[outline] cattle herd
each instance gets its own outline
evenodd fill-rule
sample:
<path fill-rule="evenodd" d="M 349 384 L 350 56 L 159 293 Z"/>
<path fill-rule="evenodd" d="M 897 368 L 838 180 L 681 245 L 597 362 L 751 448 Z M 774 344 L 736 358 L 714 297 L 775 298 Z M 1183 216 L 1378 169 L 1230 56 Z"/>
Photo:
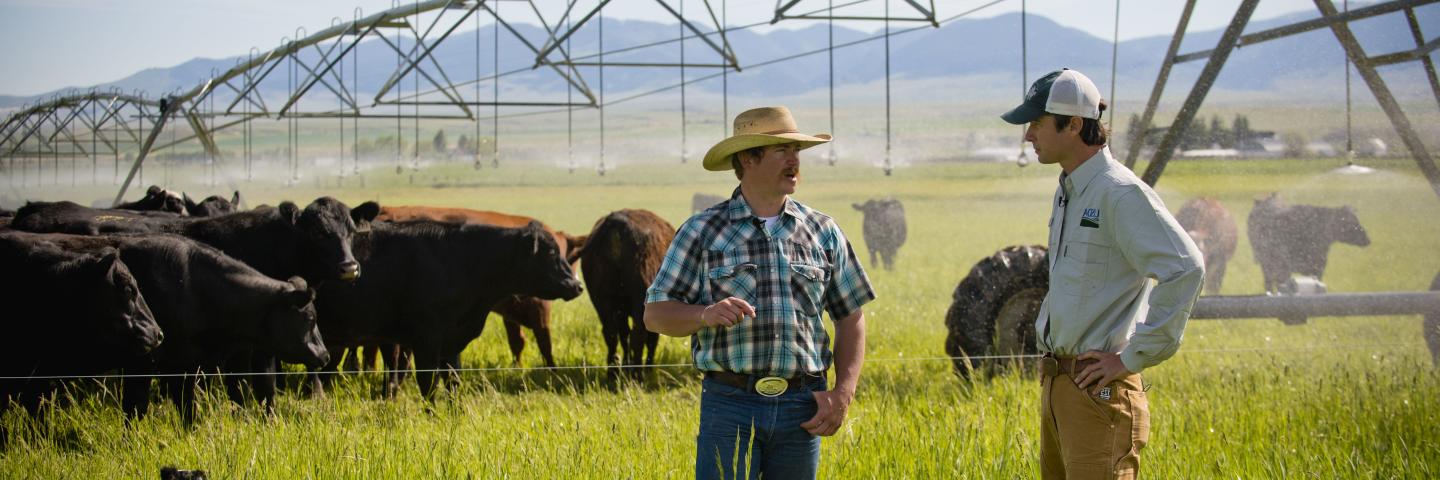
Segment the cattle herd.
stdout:
<path fill-rule="evenodd" d="M 606 214 L 583 236 L 557 231 L 530 217 L 467 209 L 363 203 L 353 208 L 326 196 L 303 207 L 289 201 L 243 211 L 239 194 L 198 201 L 156 186 L 140 200 L 110 209 L 86 207 L 69 202 L 30 202 L 16 212 L 0 211 L 0 298 L 7 306 L 0 356 L 0 409 L 16 402 L 34 412 L 57 386 L 57 377 L 123 372 L 121 407 L 131 416 L 146 414 L 155 383 L 188 420 L 196 413 L 193 397 L 202 373 L 242 373 L 223 377 L 230 399 L 272 408 L 280 362 L 303 365 L 315 372 L 307 385 L 321 391 L 345 358 L 356 368 L 361 351 L 378 355 L 387 367 L 386 393 L 394 394 L 412 361 L 419 389 L 427 399 L 448 379 L 441 372 L 458 368 L 461 351 L 482 332 L 489 312 L 501 315 L 514 362 L 518 366 L 525 343 L 521 328 L 531 329 L 546 367 L 555 367 L 550 334 L 551 301 L 576 299 L 583 291 L 575 273 L 578 262 L 601 325 L 608 365 L 654 365 L 658 337 L 643 326 L 645 290 L 656 274 L 676 228 L 650 211 L 627 209 Z M 1015 297 L 1034 303 L 1047 288 L 1044 247 L 1010 247 L 981 262 L 957 288 L 947 318 L 946 351 L 957 358 L 1032 347 L 1027 322 L 995 319 L 1033 315 L 1029 307 L 1014 308 Z M 1322 276 L 1329 244 L 1338 241 L 1363 246 L 1370 242 L 1352 209 L 1289 205 L 1274 195 L 1256 200 L 1247 229 L 1268 292 L 1280 292 L 1291 273 Z M 1217 293 L 1237 239 L 1235 219 L 1214 199 L 1198 198 L 1185 204 L 1176 217 L 1206 255 L 1208 293 Z M 907 230 L 902 202 L 886 197 L 853 205 L 863 216 L 863 236 L 872 261 L 892 270 Z M 696 193 L 693 209 L 717 208 L 726 198 Z"/>

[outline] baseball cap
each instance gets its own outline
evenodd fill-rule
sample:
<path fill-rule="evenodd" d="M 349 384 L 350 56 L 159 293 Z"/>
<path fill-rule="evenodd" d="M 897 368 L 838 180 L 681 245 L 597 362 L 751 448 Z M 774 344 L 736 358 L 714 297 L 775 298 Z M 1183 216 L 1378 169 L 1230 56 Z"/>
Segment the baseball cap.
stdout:
<path fill-rule="evenodd" d="M 1089 78 L 1077 71 L 1064 68 L 1047 74 L 1034 82 L 1026 94 L 1023 103 L 1000 116 L 1008 123 L 1019 125 L 1033 121 L 1045 113 L 1095 119 L 1099 119 L 1101 114 L 1099 106 L 1101 99 L 1100 91 Z"/>

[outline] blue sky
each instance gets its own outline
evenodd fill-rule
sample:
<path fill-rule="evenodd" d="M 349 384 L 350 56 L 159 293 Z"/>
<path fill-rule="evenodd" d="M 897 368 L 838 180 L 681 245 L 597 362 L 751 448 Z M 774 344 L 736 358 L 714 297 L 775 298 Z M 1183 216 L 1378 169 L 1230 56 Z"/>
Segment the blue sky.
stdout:
<path fill-rule="evenodd" d="M 335 21 L 350 21 L 357 7 L 367 15 L 411 2 L 353 0 L 0 0 L 0 54 L 6 74 L 0 76 L 0 95 L 33 95 L 67 87 L 83 87 L 119 79 L 146 68 L 172 66 L 196 57 L 217 58 L 246 54 L 253 46 L 264 52 L 278 46 L 283 38 L 328 27 Z M 1106 39 L 1114 35 L 1115 0 L 1027 0 L 1028 11 Z M 1121 0 L 1120 40 L 1173 33 L 1184 0 Z M 1191 24 L 1192 31 L 1221 27 L 1229 21 L 1240 0 L 1206 0 L 1199 2 Z M 673 22 L 653 0 L 612 0 L 605 10 L 607 17 Z M 772 0 L 727 0 L 730 24 L 746 24 L 771 18 L 776 2 Z M 1312 0 L 1262 0 L 1252 21 L 1315 8 Z M 943 18 L 987 4 L 992 0 L 935 0 L 936 11 Z M 1020 10 L 1022 0 L 1006 0 L 971 15 L 979 19 Z M 871 0 L 844 11 L 854 16 L 879 14 L 886 0 Z M 566 0 L 535 0 L 547 18 L 558 17 Z M 823 8 L 828 0 L 802 0 L 792 12 Z M 889 0 L 895 17 L 911 10 L 903 0 Z M 685 0 L 688 18 L 703 8 L 700 0 Z M 530 7 L 524 2 L 502 1 L 501 11 Z M 847 24 L 852 27 L 871 31 L 880 27 L 878 22 Z M 806 21 L 781 22 L 780 27 L 805 27 Z M 597 0 L 580 0 L 577 8 L 594 5 Z M 710 0 L 718 11 L 722 0 Z M 665 0 L 675 6 L 682 0 Z"/>

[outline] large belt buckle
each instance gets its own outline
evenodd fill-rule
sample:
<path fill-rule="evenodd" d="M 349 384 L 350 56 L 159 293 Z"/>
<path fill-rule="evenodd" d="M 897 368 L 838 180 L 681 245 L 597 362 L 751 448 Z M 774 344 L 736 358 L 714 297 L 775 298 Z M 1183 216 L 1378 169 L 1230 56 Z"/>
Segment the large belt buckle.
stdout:
<path fill-rule="evenodd" d="M 1057 359 L 1051 356 L 1046 356 L 1041 359 L 1041 373 L 1044 378 L 1053 377 L 1057 376 L 1059 373 L 1059 364 Z"/>
<path fill-rule="evenodd" d="M 768 376 L 757 380 L 754 387 L 756 392 L 762 396 L 771 397 L 776 397 L 784 393 L 788 387 L 788 381 L 784 378 L 773 376 Z"/>

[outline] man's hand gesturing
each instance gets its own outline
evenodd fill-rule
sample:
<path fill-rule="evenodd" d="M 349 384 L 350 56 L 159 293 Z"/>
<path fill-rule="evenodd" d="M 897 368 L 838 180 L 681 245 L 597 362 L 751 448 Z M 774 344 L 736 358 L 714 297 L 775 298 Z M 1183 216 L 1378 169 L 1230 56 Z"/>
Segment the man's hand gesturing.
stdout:
<path fill-rule="evenodd" d="M 754 317 L 756 313 L 754 307 L 744 300 L 736 297 L 728 297 L 714 304 L 704 307 L 701 312 L 700 316 L 702 327 L 728 327 L 738 324 L 746 317 Z"/>

